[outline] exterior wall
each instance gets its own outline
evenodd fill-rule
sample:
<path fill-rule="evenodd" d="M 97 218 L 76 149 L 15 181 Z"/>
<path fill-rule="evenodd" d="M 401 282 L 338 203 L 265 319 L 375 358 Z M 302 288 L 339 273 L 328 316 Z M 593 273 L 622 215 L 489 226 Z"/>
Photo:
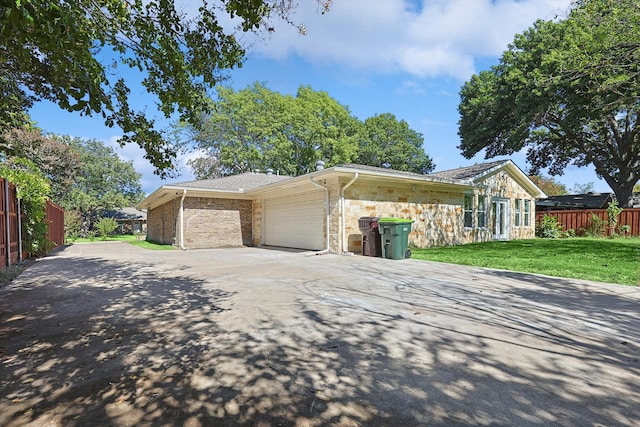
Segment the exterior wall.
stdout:
<path fill-rule="evenodd" d="M 396 217 L 413 219 L 412 231 L 409 236 L 409 246 L 424 247 L 456 245 L 493 240 L 492 199 L 499 198 L 508 200 L 509 210 L 508 214 L 509 239 L 518 239 L 533 238 L 535 234 L 534 213 L 535 199 L 504 171 L 483 179 L 475 188 L 466 191 L 437 189 L 433 184 L 409 184 L 367 180 L 358 180 L 345 191 L 345 231 L 347 243 L 345 250 L 358 253 L 362 252 L 361 235 L 358 225 L 358 219 L 365 216 L 376 217 Z M 474 221 L 477 216 L 478 196 L 487 195 L 486 220 L 486 227 L 464 227 L 464 214 L 463 210 L 465 193 L 474 195 Z M 519 227 L 514 226 L 516 198 L 530 201 L 529 226 L 524 226 L 523 217 Z M 340 216 L 339 203 L 336 203 L 336 209 L 331 212 L 332 235 L 331 251 L 340 252 L 339 232 Z M 339 202 L 339 188 L 349 182 L 344 179 L 331 190 Z"/>
<path fill-rule="evenodd" d="M 467 230 L 462 225 L 464 193 L 434 190 L 427 185 L 416 185 L 396 183 L 385 183 L 370 181 L 356 182 L 345 191 L 345 231 L 348 243 L 347 251 L 362 252 L 361 235 L 358 225 L 358 219 L 363 216 L 378 217 L 396 217 L 413 219 L 412 231 L 409 236 L 409 245 L 417 247 L 427 247 L 469 243 L 475 241 L 489 240 L 491 236 L 487 230 Z"/>
<path fill-rule="evenodd" d="M 188 197 L 184 201 L 184 246 L 188 249 L 244 246 L 253 244 L 252 233 L 252 200 L 246 200 L 211 198 Z"/>
<path fill-rule="evenodd" d="M 177 199 L 166 203 L 154 209 L 150 209 L 147 213 L 147 239 L 162 244 L 176 244 L 176 239 L 178 224 L 179 201 Z"/>
<path fill-rule="evenodd" d="M 497 197 L 504 198 L 509 200 L 509 240 L 524 239 L 530 239 L 535 237 L 535 198 L 524 189 L 505 171 L 501 171 L 482 180 L 481 185 L 485 186 L 487 193 L 493 197 Z M 529 223 L 528 227 L 524 225 L 524 218 L 521 216 L 520 227 L 515 227 L 515 199 L 526 200 L 530 200 Z M 491 210 L 489 209 L 489 214 L 488 223 L 492 224 Z M 491 205 L 491 197 L 489 203 Z"/>
<path fill-rule="evenodd" d="M 257 246 L 262 244 L 263 242 L 262 226 L 263 222 L 263 214 L 264 202 L 261 198 L 260 200 L 254 200 L 252 204 L 252 245 Z"/>

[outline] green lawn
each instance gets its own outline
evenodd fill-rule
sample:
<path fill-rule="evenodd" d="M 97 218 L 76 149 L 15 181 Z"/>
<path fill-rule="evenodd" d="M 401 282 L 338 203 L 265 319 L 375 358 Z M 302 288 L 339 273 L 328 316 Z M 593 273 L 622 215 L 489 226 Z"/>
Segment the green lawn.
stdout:
<path fill-rule="evenodd" d="M 146 249 L 157 250 L 172 250 L 175 248 L 171 245 L 161 244 L 150 242 L 145 240 L 143 235 L 140 240 L 134 235 L 115 235 L 113 236 L 108 236 L 106 240 L 111 242 L 118 241 L 124 241 L 136 246 Z M 78 238 L 74 240 L 66 243 L 78 243 L 101 242 L 103 241 L 102 237 L 97 237 L 92 240 L 88 238 Z"/>
<path fill-rule="evenodd" d="M 458 246 L 421 249 L 412 248 L 412 258 L 426 260 L 542 274 L 556 276 L 630 285 L 638 285 L 640 270 L 640 238 L 621 238 L 615 239 L 599 238 L 570 238 L 568 239 L 541 239 L 485 242 Z"/>

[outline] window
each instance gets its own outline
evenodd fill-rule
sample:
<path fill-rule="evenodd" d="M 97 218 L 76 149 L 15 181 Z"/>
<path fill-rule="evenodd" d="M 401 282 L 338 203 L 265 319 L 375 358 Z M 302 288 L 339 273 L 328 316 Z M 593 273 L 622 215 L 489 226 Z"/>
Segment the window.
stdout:
<path fill-rule="evenodd" d="M 485 228 L 486 226 L 486 216 L 487 196 L 479 196 L 478 199 L 477 225 L 480 228 Z"/>
<path fill-rule="evenodd" d="M 514 224 L 517 228 L 521 226 L 521 199 L 515 199 L 515 204 L 514 208 L 515 208 Z"/>
<path fill-rule="evenodd" d="M 469 194 L 465 194 L 464 199 L 464 227 L 469 228 L 473 227 L 473 195 Z"/>
<path fill-rule="evenodd" d="M 524 200 L 524 226 L 530 226 L 530 200 Z"/>

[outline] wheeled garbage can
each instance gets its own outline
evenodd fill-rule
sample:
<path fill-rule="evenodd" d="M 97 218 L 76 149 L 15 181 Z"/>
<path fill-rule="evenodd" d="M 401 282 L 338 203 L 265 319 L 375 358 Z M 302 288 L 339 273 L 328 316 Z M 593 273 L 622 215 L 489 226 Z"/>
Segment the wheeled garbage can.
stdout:
<path fill-rule="evenodd" d="M 359 220 L 359 226 L 362 236 L 362 250 L 364 256 L 378 257 L 382 257 L 381 238 L 378 229 L 378 217 L 361 217 Z"/>
<path fill-rule="evenodd" d="M 382 257 L 384 258 L 397 260 L 402 259 L 409 258 L 411 254 L 408 248 L 408 237 L 412 227 L 413 220 L 400 218 L 380 218 L 378 221 L 378 229 L 381 236 L 381 241 Z"/>

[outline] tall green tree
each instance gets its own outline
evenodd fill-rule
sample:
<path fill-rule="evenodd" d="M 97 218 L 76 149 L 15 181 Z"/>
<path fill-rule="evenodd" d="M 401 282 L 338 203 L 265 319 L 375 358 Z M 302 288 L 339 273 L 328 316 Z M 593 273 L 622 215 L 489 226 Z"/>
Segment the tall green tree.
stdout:
<path fill-rule="evenodd" d="M 424 151 L 422 146 L 424 141 L 423 135 L 410 128 L 407 122 L 403 120 L 398 120 L 392 113 L 386 113 L 373 116 L 364 121 L 364 133 L 361 140 L 356 162 L 362 164 L 420 173 L 429 173 L 435 168 L 432 160 Z"/>
<path fill-rule="evenodd" d="M 567 195 L 568 193 L 566 186 L 552 177 L 549 177 L 541 175 L 533 175 L 529 177 L 547 196 Z"/>
<path fill-rule="evenodd" d="M 211 114 L 204 118 L 201 126 L 190 129 L 189 136 L 193 141 L 193 147 L 205 154 L 190 163 L 197 177 L 204 178 L 241 173 L 253 170 L 271 168 L 287 175 L 298 175 L 314 169 L 316 161 L 323 160 L 330 164 L 351 162 L 355 157 L 362 124 L 348 110 L 325 92 L 319 92 L 305 86 L 300 87 L 295 97 L 275 92 L 258 83 L 237 92 L 227 87 L 218 87 L 218 95 Z"/>
<path fill-rule="evenodd" d="M 55 201 L 63 200 L 73 186 L 81 168 L 79 155 L 64 141 L 43 135 L 40 130 L 31 128 L 12 128 L 0 135 L 0 160 L 11 161 L 20 158 L 29 159 L 50 182 L 51 190 L 51 199 Z"/>
<path fill-rule="evenodd" d="M 135 169 L 132 162 L 121 160 L 112 148 L 97 140 L 65 136 L 53 136 L 54 139 L 69 146 L 79 157 L 81 167 L 75 177 L 73 185 L 63 194 L 63 198 L 55 201 L 67 210 L 79 212 L 83 219 L 83 227 L 84 231 L 89 229 L 93 221 L 101 210 L 106 209 L 120 208 L 135 205 L 144 197 L 140 182 L 141 176 Z"/>
<path fill-rule="evenodd" d="M 422 148 L 423 138 L 421 134 L 411 129 L 405 121 L 396 119 L 392 114 L 384 114 L 367 119 L 364 123 L 352 115 L 349 109 L 323 91 L 316 91 L 308 86 L 301 86 L 295 96 L 282 95 L 258 83 L 237 92 L 227 87 L 220 87 L 211 114 L 204 118 L 202 125 L 196 128 L 188 127 L 187 139 L 194 142 L 190 148 L 199 150 L 203 155 L 189 162 L 197 178 L 207 178 L 240 173 L 252 170 L 272 168 L 282 174 L 297 175 L 314 170 L 317 160 L 323 160 L 327 166 L 355 162 L 368 165 L 427 173 L 433 169 L 433 164 Z"/>
<path fill-rule="evenodd" d="M 157 99 L 158 113 L 168 118 L 177 115 L 184 121 L 195 124 L 208 106 L 206 92 L 225 77 L 225 71 L 241 65 L 245 52 L 237 33 L 273 31 L 272 19 L 287 19 L 295 4 L 290 0 L 222 0 L 211 3 L 200 0 L 198 11 L 190 16 L 180 10 L 172 0 L 28 0 L 2 0 L 0 4 L 0 132 L 12 127 L 20 127 L 26 123 L 26 111 L 38 100 L 50 100 L 66 111 L 77 111 L 84 115 L 102 116 L 106 125 L 119 127 L 124 133 L 121 143 L 136 142 L 146 153 L 145 157 L 156 167 L 156 173 L 163 175 L 171 169 L 176 153 L 175 148 L 155 125 L 153 115 L 132 105 L 134 100 L 128 82 L 124 77 L 128 68 L 139 71 L 143 74 L 142 84 L 148 93 Z M 328 9 L 329 1 L 318 1 L 323 11 Z M 232 17 L 237 26 L 222 25 Z"/>
<path fill-rule="evenodd" d="M 532 174 L 546 167 L 551 175 L 560 175 L 569 163 L 579 166 L 593 165 L 597 173 L 614 191 L 621 205 L 627 207 L 632 203 L 632 189 L 640 178 L 640 129 L 638 125 L 638 112 L 640 107 L 640 3 L 636 0 L 582 0 L 576 2 L 568 17 L 560 21 L 537 21 L 532 28 L 517 36 L 501 57 L 499 65 L 472 77 L 461 89 L 459 133 L 461 137 L 460 149 L 465 157 L 470 158 L 483 150 L 487 158 L 514 153 L 526 148 Z"/>

